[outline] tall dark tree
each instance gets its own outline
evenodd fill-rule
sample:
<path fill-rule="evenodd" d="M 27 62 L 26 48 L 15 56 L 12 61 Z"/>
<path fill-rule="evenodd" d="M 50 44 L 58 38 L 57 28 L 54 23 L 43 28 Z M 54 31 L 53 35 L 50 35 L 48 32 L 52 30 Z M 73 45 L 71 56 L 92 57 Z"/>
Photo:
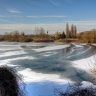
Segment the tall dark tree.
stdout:
<path fill-rule="evenodd" d="M 71 35 L 70 33 L 71 36 L 69 37 L 73 38 L 74 36 L 74 25 L 72 23 L 71 28 Z"/>
<path fill-rule="evenodd" d="M 48 32 L 47 30 L 47 34 L 48 36 Z"/>
<path fill-rule="evenodd" d="M 76 24 L 74 27 L 74 38 L 76 38 L 77 31 Z"/>
<path fill-rule="evenodd" d="M 61 35 L 62 40 L 63 39 L 66 38 L 65 32 L 63 31 Z"/>
<path fill-rule="evenodd" d="M 25 36 L 25 33 L 23 32 L 20 33 L 22 34 L 20 35 Z"/>
<path fill-rule="evenodd" d="M 69 26 L 67 22 L 66 27 L 66 38 L 69 38 Z"/>

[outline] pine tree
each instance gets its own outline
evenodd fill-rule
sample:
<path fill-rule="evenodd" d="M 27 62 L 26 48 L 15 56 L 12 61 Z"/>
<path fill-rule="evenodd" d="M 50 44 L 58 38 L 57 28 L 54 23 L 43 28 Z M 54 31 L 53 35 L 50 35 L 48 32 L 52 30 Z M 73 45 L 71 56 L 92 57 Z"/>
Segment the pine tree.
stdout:
<path fill-rule="evenodd" d="M 48 32 L 47 30 L 47 34 L 48 36 Z"/>
<path fill-rule="evenodd" d="M 63 31 L 61 35 L 62 40 L 63 39 L 66 38 L 65 32 Z"/>

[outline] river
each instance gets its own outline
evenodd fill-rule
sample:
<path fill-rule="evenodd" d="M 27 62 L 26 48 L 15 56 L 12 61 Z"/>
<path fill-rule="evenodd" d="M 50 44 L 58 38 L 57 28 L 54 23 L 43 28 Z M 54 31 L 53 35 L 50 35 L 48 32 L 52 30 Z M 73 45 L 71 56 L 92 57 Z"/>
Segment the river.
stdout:
<path fill-rule="evenodd" d="M 89 74 L 87 69 L 91 68 L 91 63 L 96 60 L 90 59 L 89 58 L 95 57 L 96 51 L 96 45 L 90 44 L 73 44 L 55 43 L 25 43 L 7 42 L 1 42 L 0 45 L 0 65 L 6 65 L 12 67 L 13 67 L 17 70 L 19 74 L 23 75 L 23 79 L 26 85 L 25 87 L 27 92 L 28 96 L 55 96 L 54 92 L 55 88 L 58 90 L 62 91 L 66 90 L 69 82 L 73 82 L 92 81 L 93 77 Z M 85 64 L 88 63 L 87 65 Z M 58 92 L 57 93 L 58 95 Z"/>

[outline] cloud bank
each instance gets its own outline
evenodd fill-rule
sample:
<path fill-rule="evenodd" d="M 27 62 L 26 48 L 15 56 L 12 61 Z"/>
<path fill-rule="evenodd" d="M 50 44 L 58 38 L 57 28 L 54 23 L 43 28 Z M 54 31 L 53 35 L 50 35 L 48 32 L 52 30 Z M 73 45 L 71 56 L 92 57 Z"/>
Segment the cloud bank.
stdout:
<path fill-rule="evenodd" d="M 0 21 L 11 23 L 17 23 L 15 22 L 4 19 L 0 19 Z"/>
<path fill-rule="evenodd" d="M 35 28 L 38 27 L 43 27 L 46 33 L 48 30 L 50 34 L 53 34 L 58 31 L 61 32 L 65 31 L 66 29 L 66 23 L 68 22 L 69 24 L 70 28 L 71 26 L 71 24 L 75 24 L 77 27 L 77 31 L 80 32 L 81 32 L 89 30 L 94 29 L 96 28 L 96 21 L 68 21 L 67 22 L 63 23 L 59 23 L 47 24 L 0 24 L 0 32 L 1 34 L 5 32 L 11 32 L 16 30 L 21 31 L 23 31 L 27 34 L 31 34 L 35 33 Z"/>

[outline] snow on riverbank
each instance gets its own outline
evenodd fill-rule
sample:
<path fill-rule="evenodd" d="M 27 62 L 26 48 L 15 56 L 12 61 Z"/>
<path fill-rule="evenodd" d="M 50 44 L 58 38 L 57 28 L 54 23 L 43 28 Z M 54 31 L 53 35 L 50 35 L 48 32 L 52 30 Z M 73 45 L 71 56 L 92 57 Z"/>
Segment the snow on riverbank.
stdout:
<path fill-rule="evenodd" d="M 90 70 L 95 68 L 96 66 L 96 55 L 94 55 L 85 59 L 78 60 L 74 61 L 72 61 L 74 67 L 87 71 L 91 71 Z"/>

